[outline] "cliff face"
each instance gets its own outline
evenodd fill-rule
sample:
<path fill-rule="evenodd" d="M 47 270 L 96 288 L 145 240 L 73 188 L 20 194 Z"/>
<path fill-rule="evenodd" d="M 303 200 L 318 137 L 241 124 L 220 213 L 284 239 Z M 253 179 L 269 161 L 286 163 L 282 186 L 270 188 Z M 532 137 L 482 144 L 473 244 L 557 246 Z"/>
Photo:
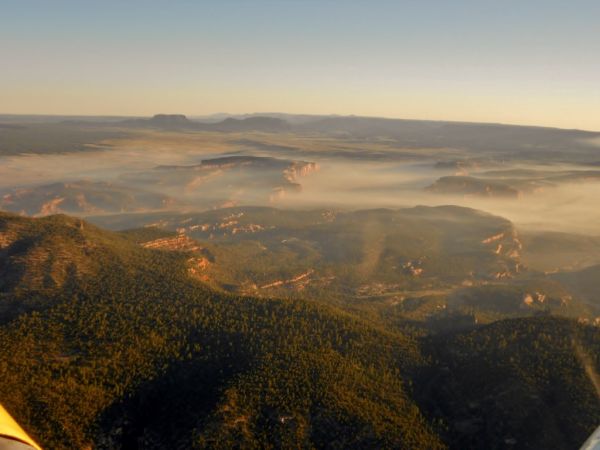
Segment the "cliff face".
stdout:
<path fill-rule="evenodd" d="M 211 206 L 221 206 L 227 203 L 235 205 L 274 203 L 286 198 L 289 194 L 301 191 L 300 179 L 320 169 L 316 163 L 307 161 L 255 156 L 236 155 L 203 160 L 200 164 L 190 165 L 180 165 L 158 166 L 150 174 L 144 174 L 143 178 L 131 181 L 148 183 L 148 189 L 157 185 L 174 189 L 183 189 L 182 195 L 194 198 L 194 206 L 201 202 L 207 202 L 206 192 L 210 192 Z"/>
<path fill-rule="evenodd" d="M 174 251 L 193 252 L 201 250 L 202 247 L 195 241 L 183 234 L 176 235 L 178 236 L 161 238 L 145 242 L 141 244 L 144 248 Z"/>
<path fill-rule="evenodd" d="M 491 252 L 499 257 L 500 265 L 498 271 L 492 274 L 494 278 L 499 279 L 512 278 L 521 271 L 521 253 L 523 246 L 520 240 L 516 229 L 511 225 L 507 230 L 500 233 L 489 236 L 482 240 L 481 244 Z"/>
<path fill-rule="evenodd" d="M 293 161 L 291 165 L 286 169 L 284 171 L 284 176 L 288 181 L 293 182 L 299 178 L 307 176 L 319 170 L 318 164 L 313 162 L 297 161 Z"/>

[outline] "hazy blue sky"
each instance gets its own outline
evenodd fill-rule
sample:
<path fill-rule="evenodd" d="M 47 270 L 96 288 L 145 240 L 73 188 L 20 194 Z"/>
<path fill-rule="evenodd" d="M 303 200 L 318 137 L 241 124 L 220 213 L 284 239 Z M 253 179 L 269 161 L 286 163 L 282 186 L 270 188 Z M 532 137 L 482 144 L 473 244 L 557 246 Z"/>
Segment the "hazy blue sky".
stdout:
<path fill-rule="evenodd" d="M 0 113 L 123 114 L 152 114 L 156 112 L 179 112 L 192 115 L 225 111 L 233 113 L 264 111 L 374 115 L 413 118 L 509 122 L 595 129 L 600 130 L 600 0 L 550 0 L 326 1 L 122 1 L 0 0 Z"/>

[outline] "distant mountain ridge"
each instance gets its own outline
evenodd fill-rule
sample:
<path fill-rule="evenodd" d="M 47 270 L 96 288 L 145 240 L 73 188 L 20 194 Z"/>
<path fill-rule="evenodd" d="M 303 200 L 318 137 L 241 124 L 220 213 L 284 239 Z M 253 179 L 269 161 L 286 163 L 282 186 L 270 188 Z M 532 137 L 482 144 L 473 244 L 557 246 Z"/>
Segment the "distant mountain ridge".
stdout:
<path fill-rule="evenodd" d="M 186 115 L 180 114 L 157 114 L 152 117 L 147 119 L 143 118 L 129 119 L 119 122 L 118 125 L 122 125 L 136 127 L 163 128 L 168 129 L 194 128 L 195 124 L 187 119 Z"/>
<path fill-rule="evenodd" d="M 460 140 L 474 133 L 488 140 L 497 139 L 510 139 L 516 141 L 526 141 L 543 135 L 545 144 L 551 138 L 600 138 L 600 132 L 572 129 L 563 129 L 550 127 L 488 123 L 386 118 L 379 117 L 300 115 L 277 113 L 268 113 L 264 114 L 230 115 L 225 114 L 191 120 L 182 114 L 157 114 L 150 118 L 137 118 L 116 122 L 121 125 L 163 128 L 190 128 L 211 131 L 258 131 L 279 132 L 283 131 L 333 133 L 341 133 L 359 137 L 383 135 L 388 137 L 425 138 L 427 133 L 430 142 L 438 145 L 445 140 Z M 115 121 L 107 122 L 114 126 Z"/>
<path fill-rule="evenodd" d="M 119 123 L 120 125 L 163 129 L 172 130 L 185 129 L 203 131 L 236 132 L 247 131 L 254 131 L 277 132 L 287 131 L 291 129 L 290 124 L 284 120 L 279 118 L 255 116 L 241 119 L 228 117 L 219 122 L 209 123 L 205 123 L 189 120 L 185 115 L 179 114 L 157 114 L 148 119 L 140 119 L 126 120 Z"/>
<path fill-rule="evenodd" d="M 397 119 L 351 116 L 318 116 L 271 113 L 242 115 L 219 115 L 212 117 L 191 119 L 181 114 L 158 114 L 149 118 L 83 117 L 44 118 L 24 116 L 21 124 L 12 116 L 0 116 L 0 124 L 20 125 L 24 128 L 2 128 L 0 135 L 0 154 L 31 152 L 33 148 L 36 153 L 51 153 L 90 149 L 86 143 L 123 136 L 134 130 L 154 130 L 180 132 L 244 133 L 249 132 L 282 133 L 373 141 L 391 141 L 395 147 L 409 149 L 453 149 L 476 153 L 480 160 L 502 161 L 516 158 L 521 160 L 551 162 L 597 164 L 600 132 L 543 127 L 482 123 Z M 49 132 L 54 137 L 48 142 Z M 61 138 L 60 146 L 55 140 Z"/>
<path fill-rule="evenodd" d="M 151 118 L 126 120 L 118 124 L 125 126 L 169 130 L 209 131 L 220 132 L 249 132 L 319 134 L 330 136 L 360 139 L 378 139 L 383 138 L 395 140 L 398 144 L 410 148 L 451 148 L 476 150 L 483 156 L 496 158 L 501 160 L 517 153 L 527 152 L 531 159 L 538 159 L 543 154 L 546 160 L 565 161 L 565 152 L 568 152 L 569 162 L 582 162 L 591 163 L 597 161 L 597 146 L 593 140 L 600 137 L 600 132 L 543 127 L 482 123 L 402 119 L 393 119 L 374 117 L 346 116 L 299 116 L 274 113 L 270 115 L 244 115 L 229 117 L 219 115 L 204 122 L 197 120 L 191 120 L 180 114 L 169 115 L 158 114 Z M 105 124 L 116 125 L 112 122 Z"/>

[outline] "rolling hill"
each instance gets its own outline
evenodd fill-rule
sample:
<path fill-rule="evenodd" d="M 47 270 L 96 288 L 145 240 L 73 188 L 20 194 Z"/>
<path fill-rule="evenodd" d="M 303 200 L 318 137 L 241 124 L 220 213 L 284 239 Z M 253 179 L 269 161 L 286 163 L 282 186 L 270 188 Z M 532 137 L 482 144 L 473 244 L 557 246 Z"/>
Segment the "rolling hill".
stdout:
<path fill-rule="evenodd" d="M 104 216 L 91 218 L 96 223 L 116 229 L 151 226 L 180 233 L 200 241 L 215 255 L 216 263 L 210 270 L 218 271 L 222 260 L 222 271 L 213 273 L 213 278 L 222 284 L 255 285 L 254 292 L 283 278 L 289 279 L 310 271 L 314 280 L 330 278 L 333 284 L 342 283 L 349 289 L 358 289 L 366 284 L 377 283 L 387 285 L 402 283 L 407 286 L 440 286 L 446 283 L 459 283 L 466 279 L 492 280 L 512 277 L 518 273 L 520 244 L 516 231 L 510 222 L 505 219 L 467 208 L 446 206 L 442 207 L 419 207 L 396 210 L 379 209 L 349 212 L 330 210 L 299 211 L 252 207 L 226 208 L 202 213 Z"/>
<path fill-rule="evenodd" d="M 594 240 L 577 235 L 529 234 L 525 245 L 511 221 L 468 208 L 445 206 L 355 211 L 318 210 L 303 211 L 253 207 L 232 208 L 196 213 L 125 214 L 90 218 L 96 223 L 115 229 L 139 227 L 173 234 L 168 238 L 147 239 L 143 245 L 175 251 L 185 245 L 191 252 L 189 259 L 194 276 L 218 290 L 253 296 L 316 299 L 353 311 L 374 316 L 373 320 L 404 324 L 418 318 L 418 322 L 434 328 L 463 322 L 457 315 L 473 323 L 484 323 L 504 318 L 550 313 L 569 317 L 593 319 L 600 313 L 599 305 L 584 298 L 573 288 L 539 271 L 539 263 L 562 265 L 565 245 L 575 241 L 580 244 L 570 249 L 578 259 L 586 253 L 582 245 Z M 539 244 L 549 239 L 558 246 L 556 252 L 547 253 L 553 246 Z M 535 266 L 530 269 L 523 261 L 523 253 Z"/>
<path fill-rule="evenodd" d="M 8 410 L 44 448 L 349 448 L 506 448 L 539 448 L 553 442 L 553 448 L 566 449 L 586 439 L 600 416 L 600 404 L 593 390 L 600 364 L 599 329 L 566 319 L 542 317 L 507 320 L 463 332 L 427 337 L 409 327 L 394 327 L 326 305 L 316 297 L 312 301 L 249 297 L 216 292 L 189 275 L 190 239 L 176 250 L 162 251 L 139 243 L 173 238 L 173 234 L 152 228 L 113 233 L 64 215 L 33 219 L 2 213 L 0 230 L 3 304 L 18 304 L 32 297 L 38 301 L 0 313 L 0 397 Z M 416 211 L 413 215 L 445 215 L 447 211 Z M 557 425 L 550 435 L 546 428 Z"/>
<path fill-rule="evenodd" d="M 352 442 L 362 446 L 428 448 L 442 447 L 410 397 L 399 374 L 421 361 L 417 343 L 412 337 L 375 328 L 338 310 L 306 302 L 235 297 L 212 292 L 188 277 L 183 256 L 139 247 L 133 237 L 102 231 L 78 219 L 57 216 L 41 219 L 27 219 L 4 214 L 3 219 L 3 248 L 1 256 L 5 279 L 20 271 L 21 260 L 38 275 L 53 277 L 59 268 L 70 264 L 73 281 L 51 284 L 55 290 L 45 295 L 48 303 L 31 305 L 27 310 L 13 310 L 0 329 L 0 378 L 0 397 L 17 419 L 46 448 L 80 448 L 93 444 L 103 448 L 135 442 L 145 448 L 199 448 L 262 447 L 276 441 L 321 445 L 338 440 L 340 447 Z M 28 252 L 29 247 L 55 254 L 54 264 L 30 265 L 40 252 Z M 47 287 L 16 280 L 9 285 L 34 293 Z M 2 301 L 17 302 L 23 297 L 5 288 Z"/>
<path fill-rule="evenodd" d="M 80 215 L 165 209 L 178 204 L 174 199 L 162 194 L 142 190 L 109 182 L 80 180 L 76 181 L 55 183 L 25 188 L 11 189 L 0 198 L 0 207 L 5 210 L 35 216 L 41 216 L 60 213 L 76 214 Z"/>
<path fill-rule="evenodd" d="M 600 334 L 597 328 L 584 326 L 573 321 L 548 317 L 504 320 L 476 330 L 431 338 L 424 347 L 433 360 L 419 379 L 418 395 L 431 420 L 443 422 L 446 426 L 442 433 L 452 448 L 521 449 L 560 448 L 579 448 L 600 420 L 599 378 L 600 357 Z"/>

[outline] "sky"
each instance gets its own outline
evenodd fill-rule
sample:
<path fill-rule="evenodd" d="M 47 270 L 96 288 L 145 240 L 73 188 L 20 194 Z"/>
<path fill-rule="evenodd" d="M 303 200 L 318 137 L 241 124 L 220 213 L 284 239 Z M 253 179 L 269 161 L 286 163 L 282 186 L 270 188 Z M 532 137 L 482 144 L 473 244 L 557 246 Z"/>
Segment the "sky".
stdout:
<path fill-rule="evenodd" d="M 223 112 L 231 113 L 274 112 L 358 115 L 422 119 L 495 122 L 600 130 L 600 0 L 416 0 L 412 1 L 352 0 L 223 0 L 219 1 L 85 0 L 0 0 L 0 114 L 147 115 L 158 113 L 180 113 L 192 116 Z"/>

